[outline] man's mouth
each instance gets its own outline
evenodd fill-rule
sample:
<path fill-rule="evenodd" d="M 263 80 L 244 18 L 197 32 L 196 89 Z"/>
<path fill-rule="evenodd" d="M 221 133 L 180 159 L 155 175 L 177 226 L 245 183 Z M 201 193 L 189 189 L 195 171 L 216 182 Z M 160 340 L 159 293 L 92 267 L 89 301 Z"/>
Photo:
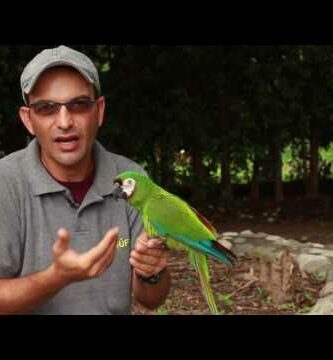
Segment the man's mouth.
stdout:
<path fill-rule="evenodd" d="M 59 146 L 61 150 L 70 151 L 71 151 L 75 150 L 78 144 L 79 138 L 77 135 L 68 135 L 64 136 L 57 136 L 55 139 L 55 143 Z"/>
<path fill-rule="evenodd" d="M 76 141 L 78 141 L 79 137 L 75 135 L 71 135 L 69 136 L 59 136 L 55 138 L 55 141 L 58 142 L 62 142 L 66 143 Z"/>

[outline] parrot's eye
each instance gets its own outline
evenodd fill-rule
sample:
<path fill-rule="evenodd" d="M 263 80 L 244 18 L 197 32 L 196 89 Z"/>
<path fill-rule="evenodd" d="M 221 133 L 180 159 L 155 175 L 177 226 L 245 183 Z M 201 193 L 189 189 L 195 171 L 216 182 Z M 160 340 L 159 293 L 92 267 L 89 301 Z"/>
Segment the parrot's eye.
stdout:
<path fill-rule="evenodd" d="M 135 184 L 135 180 L 134 180 L 130 178 L 129 178 L 124 181 L 124 185 L 129 188 L 134 188 Z"/>

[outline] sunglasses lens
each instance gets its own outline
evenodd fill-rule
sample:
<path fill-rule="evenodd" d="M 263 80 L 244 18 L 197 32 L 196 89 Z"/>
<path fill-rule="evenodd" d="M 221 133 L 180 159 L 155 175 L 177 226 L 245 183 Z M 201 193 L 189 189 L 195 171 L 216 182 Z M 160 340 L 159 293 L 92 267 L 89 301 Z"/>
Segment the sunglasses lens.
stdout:
<path fill-rule="evenodd" d="M 36 114 L 41 115 L 50 115 L 55 113 L 58 111 L 58 107 L 57 103 L 47 102 L 41 102 L 33 105 L 33 108 Z"/>
<path fill-rule="evenodd" d="M 68 110 L 73 113 L 82 113 L 90 111 L 94 102 L 92 100 L 88 99 L 79 99 L 68 103 L 67 106 Z"/>

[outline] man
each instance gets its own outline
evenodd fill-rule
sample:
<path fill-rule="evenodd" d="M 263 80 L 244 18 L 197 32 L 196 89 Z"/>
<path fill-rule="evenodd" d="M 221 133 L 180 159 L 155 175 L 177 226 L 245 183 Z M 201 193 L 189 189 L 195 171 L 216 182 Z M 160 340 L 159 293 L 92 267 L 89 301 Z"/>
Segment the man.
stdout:
<path fill-rule="evenodd" d="M 47 314 L 129 314 L 131 306 L 131 296 L 147 307 L 152 309 L 163 303 L 169 291 L 170 277 L 167 268 L 167 252 L 158 239 L 148 239 L 142 228 L 141 218 L 125 201 L 115 199 L 113 180 L 118 173 L 127 170 L 143 171 L 141 167 L 125 157 L 108 152 L 95 139 L 104 118 L 105 99 L 101 94 L 98 72 L 91 60 L 83 54 L 66 46 L 43 50 L 26 66 L 21 76 L 22 95 L 25 103 L 19 110 L 20 117 L 27 130 L 35 137 L 26 148 L 0 159 L 0 314 L 26 313 Z"/>

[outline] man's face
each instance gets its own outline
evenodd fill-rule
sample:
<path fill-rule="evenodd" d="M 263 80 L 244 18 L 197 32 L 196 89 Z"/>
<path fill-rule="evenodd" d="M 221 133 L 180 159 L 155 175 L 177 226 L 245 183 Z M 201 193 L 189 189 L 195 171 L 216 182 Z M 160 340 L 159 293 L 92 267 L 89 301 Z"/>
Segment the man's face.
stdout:
<path fill-rule="evenodd" d="M 99 128 L 102 124 L 104 115 L 105 101 L 104 97 L 99 97 L 96 102 L 92 104 L 91 108 L 81 111 L 69 111 L 66 106 L 61 106 L 58 112 L 47 114 L 43 113 L 39 113 L 37 108 L 29 108 L 24 106 L 20 108 L 20 115 L 23 122 L 26 127 L 31 134 L 35 135 L 41 147 L 41 159 L 51 174 L 60 180 L 66 180 L 66 174 L 75 175 L 77 172 L 79 180 L 88 169 L 92 162 L 92 146 L 96 137 Z M 46 71 L 41 75 L 29 96 L 29 103 L 34 104 L 49 101 L 62 103 L 70 101 L 74 99 L 88 99 L 95 100 L 93 86 L 86 81 L 78 72 L 73 69 L 64 67 L 57 67 Z"/>

